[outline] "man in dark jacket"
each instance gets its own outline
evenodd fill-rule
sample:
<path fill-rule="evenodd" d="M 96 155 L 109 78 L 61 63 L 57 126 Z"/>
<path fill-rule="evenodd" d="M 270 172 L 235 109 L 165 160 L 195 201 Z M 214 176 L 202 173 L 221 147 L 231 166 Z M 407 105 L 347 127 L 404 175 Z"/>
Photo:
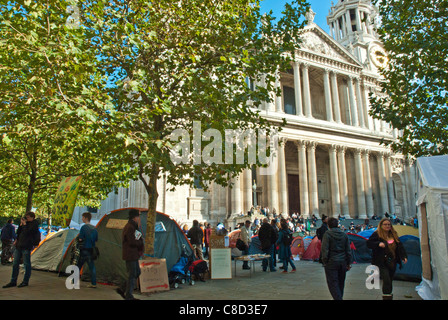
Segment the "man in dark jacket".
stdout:
<path fill-rule="evenodd" d="M 31 274 L 31 252 L 35 246 L 38 246 L 40 239 L 40 233 L 38 223 L 35 219 L 35 213 L 30 211 L 26 213 L 25 217 L 22 217 L 20 225 L 17 231 L 17 238 L 14 244 L 16 248 L 14 252 L 13 270 L 10 283 L 6 284 L 3 288 L 13 287 L 17 285 L 17 277 L 18 279 L 20 261 L 23 257 L 23 262 L 25 269 L 25 274 L 22 283 L 17 286 L 20 287 L 24 287 L 28 285 Z"/>
<path fill-rule="evenodd" d="M 199 223 L 196 219 L 195 221 L 194 219 L 192 228 L 190 228 L 187 234 L 188 239 L 189 238 L 190 242 L 192 245 L 196 256 L 199 260 L 203 260 L 202 250 L 203 236 L 203 232 L 201 228 L 199 227 Z"/>
<path fill-rule="evenodd" d="M 139 210 L 134 209 L 129 210 L 129 221 L 125 226 L 122 233 L 122 259 L 125 260 L 128 274 L 128 278 L 126 282 L 126 287 L 123 295 L 122 289 L 117 291 L 127 300 L 136 300 L 133 295 L 134 288 L 137 280 L 141 273 L 139 262 L 140 257 L 143 255 L 144 246 L 142 232 L 139 230 L 140 216 Z"/>
<path fill-rule="evenodd" d="M 15 228 L 12 224 L 13 223 L 13 219 L 8 219 L 7 224 L 2 228 L 1 233 L 2 248 L 1 259 L 1 264 L 7 264 L 12 255 L 13 249 L 12 244 L 13 246 L 13 242 L 17 239 Z"/>
<path fill-rule="evenodd" d="M 328 288 L 334 300 L 342 300 L 344 291 L 346 273 L 351 267 L 352 258 L 348 236 L 338 227 L 338 220 L 335 218 L 328 218 L 328 224 L 329 230 L 327 230 L 323 236 L 321 251 L 321 256 L 325 271 Z"/>
<path fill-rule="evenodd" d="M 272 226 L 269 223 L 267 218 L 264 218 L 261 226 L 258 232 L 258 235 L 263 253 L 270 255 L 269 259 L 263 259 L 262 264 L 263 271 L 267 271 L 268 263 L 269 262 L 270 271 L 275 272 L 276 270 L 274 266 L 274 261 L 273 257 L 274 253 L 273 251 L 273 247 L 277 239 L 276 233 Z"/>

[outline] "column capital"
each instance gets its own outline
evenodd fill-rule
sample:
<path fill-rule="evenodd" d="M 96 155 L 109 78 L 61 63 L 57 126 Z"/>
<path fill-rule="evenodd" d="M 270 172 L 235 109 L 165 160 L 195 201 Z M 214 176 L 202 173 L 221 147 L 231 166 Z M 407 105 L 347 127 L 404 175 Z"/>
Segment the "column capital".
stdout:
<path fill-rule="evenodd" d="M 289 138 L 285 137 L 279 137 L 278 139 L 279 145 L 285 147 L 283 146 L 287 143 L 286 142 L 290 140 Z"/>
<path fill-rule="evenodd" d="M 347 150 L 347 147 L 342 145 L 340 146 L 338 146 L 338 151 L 343 154 L 345 154 Z"/>
<path fill-rule="evenodd" d="M 310 63 L 306 62 L 302 63 L 301 62 L 301 66 L 305 69 L 310 69 L 308 68 L 312 65 Z"/>
<path fill-rule="evenodd" d="M 335 144 L 331 144 L 330 146 L 329 144 L 329 151 L 332 152 L 337 152 L 339 148 L 339 145 Z"/>
<path fill-rule="evenodd" d="M 307 141 L 307 148 L 311 150 L 315 150 L 317 146 L 317 142 L 315 141 Z"/>
<path fill-rule="evenodd" d="M 295 140 L 293 141 L 295 145 L 299 148 L 306 148 L 307 144 L 308 141 L 306 140 Z"/>

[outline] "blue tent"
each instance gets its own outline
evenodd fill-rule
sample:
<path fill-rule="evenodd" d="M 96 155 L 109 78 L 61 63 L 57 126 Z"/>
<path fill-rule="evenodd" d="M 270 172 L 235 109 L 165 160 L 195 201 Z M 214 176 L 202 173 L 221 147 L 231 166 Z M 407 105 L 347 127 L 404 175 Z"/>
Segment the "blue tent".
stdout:
<path fill-rule="evenodd" d="M 422 274 L 422 265 L 420 243 L 419 238 L 415 236 L 411 235 L 405 235 L 398 238 L 402 242 L 408 257 L 408 262 L 402 265 L 402 270 L 398 266 L 397 268 L 394 279 L 420 282 Z"/>
<path fill-rule="evenodd" d="M 364 237 L 358 234 L 347 233 L 347 235 L 349 239 L 350 247 L 351 247 L 352 259 L 354 263 L 371 263 L 372 257 L 372 251 L 367 246 L 367 238 Z"/>
<path fill-rule="evenodd" d="M 365 230 L 358 233 L 357 234 L 365 238 L 369 239 L 372 234 L 378 229 L 376 228 L 371 228 L 366 230 Z"/>
<path fill-rule="evenodd" d="M 261 248 L 261 243 L 258 237 L 259 236 L 254 236 L 251 238 L 251 242 L 249 248 L 249 255 L 256 254 L 262 254 L 263 252 Z"/>

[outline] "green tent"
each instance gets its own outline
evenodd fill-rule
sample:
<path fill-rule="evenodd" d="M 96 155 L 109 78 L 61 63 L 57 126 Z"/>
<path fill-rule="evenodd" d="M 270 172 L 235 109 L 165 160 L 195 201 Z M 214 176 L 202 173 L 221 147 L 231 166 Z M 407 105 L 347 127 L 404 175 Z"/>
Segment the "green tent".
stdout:
<path fill-rule="evenodd" d="M 101 255 L 95 262 L 97 278 L 97 282 L 102 283 L 109 283 L 120 285 L 126 281 L 127 275 L 125 262 L 122 258 L 122 231 L 124 226 L 127 222 L 130 209 L 136 209 L 140 211 L 141 221 L 141 230 L 144 234 L 146 230 L 147 214 L 147 209 L 135 208 L 126 208 L 113 211 L 109 214 L 104 216 L 97 224 L 98 238 L 97 246 Z M 179 226 L 175 221 L 167 215 L 157 211 L 155 237 L 155 252 L 154 257 L 166 259 L 168 273 L 175 264 L 176 264 L 183 252 L 188 256 L 194 255 L 192 246 Z M 66 253 L 60 269 L 61 274 L 65 272 L 66 268 L 70 265 L 73 242 Z M 86 263 L 82 269 L 83 277 L 88 279 L 88 267 Z"/>
<path fill-rule="evenodd" d="M 75 238 L 79 232 L 78 230 L 70 229 L 65 229 L 57 232 L 51 233 L 40 243 L 38 247 L 33 250 L 31 256 L 31 264 L 33 269 L 49 271 L 58 271 L 63 258 L 63 256 L 71 242 Z"/>

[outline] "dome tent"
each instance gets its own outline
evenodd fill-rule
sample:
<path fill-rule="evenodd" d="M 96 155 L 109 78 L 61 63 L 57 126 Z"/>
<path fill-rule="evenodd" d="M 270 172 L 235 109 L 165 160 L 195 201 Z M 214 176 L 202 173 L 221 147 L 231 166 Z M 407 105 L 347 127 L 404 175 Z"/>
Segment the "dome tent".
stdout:
<path fill-rule="evenodd" d="M 78 235 L 79 231 L 72 229 L 66 229 L 54 232 L 47 235 L 44 240 L 40 242 L 39 246 L 34 249 L 31 254 L 31 264 L 33 269 L 49 271 L 58 271 L 60 265 L 63 260 L 64 253 L 65 253 L 72 240 Z"/>
<path fill-rule="evenodd" d="M 416 281 L 420 282 L 422 273 L 422 264 L 420 244 L 419 238 L 415 236 L 411 235 L 404 235 L 399 238 L 403 245 L 407 255 L 408 260 L 406 264 L 403 264 L 401 269 L 397 268 L 394 278 L 399 280 Z"/>
<path fill-rule="evenodd" d="M 144 238 L 146 229 L 147 217 L 147 209 L 133 208 L 125 208 L 112 211 L 110 214 L 103 216 L 96 226 L 98 233 L 98 241 L 96 244 L 100 252 L 100 256 L 95 262 L 97 278 L 97 282 L 112 283 L 119 285 L 126 281 L 127 275 L 125 260 L 122 260 L 122 228 L 127 222 L 130 209 L 136 209 L 140 211 L 141 223 L 141 229 Z M 183 251 L 188 256 L 193 256 L 193 248 L 177 223 L 167 215 L 157 211 L 154 250 L 155 250 L 154 257 L 166 259 L 167 273 L 177 263 Z M 63 262 L 59 271 L 63 273 L 69 264 L 70 266 L 72 242 L 65 254 Z M 122 227 L 108 225 L 109 221 L 116 222 Z M 85 264 L 83 270 L 84 275 L 88 275 L 88 266 Z"/>

